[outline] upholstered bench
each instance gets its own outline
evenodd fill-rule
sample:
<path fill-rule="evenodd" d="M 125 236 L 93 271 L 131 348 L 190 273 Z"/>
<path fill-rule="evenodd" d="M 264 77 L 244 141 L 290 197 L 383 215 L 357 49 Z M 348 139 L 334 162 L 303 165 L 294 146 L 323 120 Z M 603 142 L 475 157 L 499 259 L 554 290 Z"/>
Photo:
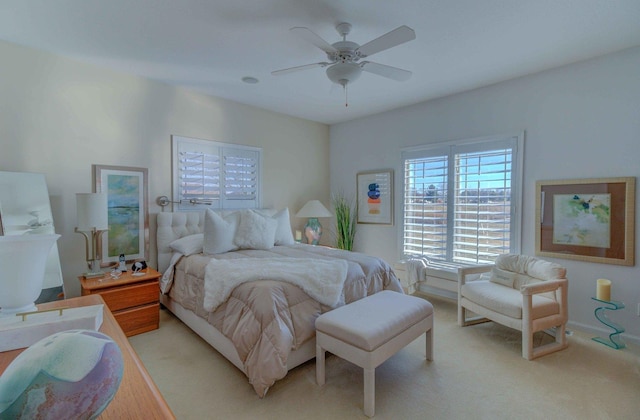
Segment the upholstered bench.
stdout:
<path fill-rule="evenodd" d="M 325 351 L 328 351 L 364 369 L 364 413 L 370 417 L 375 413 L 375 368 L 381 364 L 398 351 L 426 332 L 426 360 L 433 360 L 433 305 L 424 299 L 391 291 L 383 291 L 323 314 L 316 319 L 316 376 L 318 385 L 323 385 L 325 381 Z"/>

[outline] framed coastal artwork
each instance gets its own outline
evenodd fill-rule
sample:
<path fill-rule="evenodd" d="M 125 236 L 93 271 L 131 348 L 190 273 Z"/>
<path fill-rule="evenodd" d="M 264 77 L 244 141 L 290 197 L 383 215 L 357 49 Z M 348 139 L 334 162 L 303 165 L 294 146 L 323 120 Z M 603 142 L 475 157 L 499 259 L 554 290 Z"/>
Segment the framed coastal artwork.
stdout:
<path fill-rule="evenodd" d="M 108 234 L 102 236 L 102 265 L 107 266 L 119 261 L 119 255 L 124 254 L 127 263 L 141 259 L 148 260 L 149 246 L 148 199 L 148 191 L 147 180 L 148 170 L 144 168 L 98 165 L 92 165 L 94 185 L 94 192 L 106 192 L 108 203 L 108 221 L 109 229 Z"/>
<path fill-rule="evenodd" d="M 635 177 L 616 178 L 540 181 L 536 182 L 536 255 L 612 264 L 632 266 L 634 263 Z"/>
<path fill-rule="evenodd" d="M 372 224 L 393 225 L 393 170 L 380 170 L 376 171 L 361 172 L 357 174 L 357 223 L 362 224 Z"/>

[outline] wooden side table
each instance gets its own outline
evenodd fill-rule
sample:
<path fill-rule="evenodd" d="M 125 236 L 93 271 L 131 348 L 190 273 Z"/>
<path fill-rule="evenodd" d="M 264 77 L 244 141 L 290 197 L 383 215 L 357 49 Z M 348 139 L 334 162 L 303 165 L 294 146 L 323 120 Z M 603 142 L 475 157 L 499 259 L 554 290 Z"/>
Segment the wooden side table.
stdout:
<path fill-rule="evenodd" d="M 99 419 L 175 419 L 174 415 L 136 353 L 111 313 L 105 305 L 103 312 L 103 323 L 99 330 L 113 339 L 119 345 L 124 361 L 124 371 L 121 383 L 112 401 L 100 415 Z M 63 307 L 77 307 L 104 304 L 103 299 L 98 295 L 74 298 L 41 304 L 36 306 L 42 310 Z M 0 353 L 0 375 L 4 372 L 9 365 L 24 349 L 18 349 Z"/>
<path fill-rule="evenodd" d="M 159 328 L 159 280 L 162 274 L 151 268 L 146 268 L 141 276 L 134 276 L 131 270 L 124 273 L 117 279 L 112 279 L 108 273 L 102 278 L 89 278 L 79 277 L 82 296 L 94 294 L 100 294 L 113 314 L 126 336 L 131 336 Z"/>

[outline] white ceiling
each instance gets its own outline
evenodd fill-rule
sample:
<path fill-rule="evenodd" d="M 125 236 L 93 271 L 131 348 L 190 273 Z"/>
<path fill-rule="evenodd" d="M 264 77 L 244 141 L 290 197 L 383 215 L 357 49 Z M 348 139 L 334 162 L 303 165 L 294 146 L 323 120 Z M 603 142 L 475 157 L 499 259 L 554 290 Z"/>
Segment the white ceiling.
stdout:
<path fill-rule="evenodd" d="M 213 0 L 0 0 L 0 39 L 48 51 L 83 61 L 286 114 L 329 124 L 341 122 L 438 97 L 479 87 L 630 47 L 640 45 L 640 0 Z M 371 61 L 411 70 L 414 74 L 409 81 L 399 82 L 365 72 L 349 89 L 347 108 L 343 89 L 329 82 L 322 67 L 273 77 L 270 71 L 326 60 L 324 52 L 288 32 L 292 26 L 307 27 L 330 43 L 340 40 L 334 25 L 343 21 L 351 23 L 353 28 L 348 40 L 363 44 L 401 25 L 407 25 L 415 30 L 417 39 L 371 56 Z M 259 79 L 259 84 L 245 84 L 241 80 L 245 75 Z"/>

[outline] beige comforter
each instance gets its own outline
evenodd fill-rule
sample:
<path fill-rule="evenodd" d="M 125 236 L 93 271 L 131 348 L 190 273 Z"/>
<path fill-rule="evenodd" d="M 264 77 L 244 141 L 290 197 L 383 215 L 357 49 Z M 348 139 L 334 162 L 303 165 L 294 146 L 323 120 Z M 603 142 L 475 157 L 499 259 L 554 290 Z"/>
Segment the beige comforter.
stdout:
<path fill-rule="evenodd" d="M 328 248 L 297 244 L 292 246 L 277 246 L 269 250 L 241 250 L 213 256 L 195 255 L 182 258 L 176 265 L 173 284 L 168 292 L 170 297 L 184 307 L 204 318 L 233 342 L 250 382 L 259 396 L 264 397 L 269 388 L 275 381 L 284 377 L 287 372 L 287 359 L 290 352 L 297 349 L 308 340 L 315 336 L 315 319 L 322 313 L 333 308 L 321 304 L 313 299 L 294 284 L 270 280 L 254 281 L 241 284 L 233 290 L 228 300 L 209 313 L 203 307 L 205 269 L 211 258 L 238 260 L 239 265 L 243 258 L 316 258 L 325 259 L 340 258 L 348 262 L 347 277 L 343 288 L 344 302 L 348 303 L 385 289 L 402 292 L 401 285 L 389 265 L 381 259 L 357 253 Z"/>

